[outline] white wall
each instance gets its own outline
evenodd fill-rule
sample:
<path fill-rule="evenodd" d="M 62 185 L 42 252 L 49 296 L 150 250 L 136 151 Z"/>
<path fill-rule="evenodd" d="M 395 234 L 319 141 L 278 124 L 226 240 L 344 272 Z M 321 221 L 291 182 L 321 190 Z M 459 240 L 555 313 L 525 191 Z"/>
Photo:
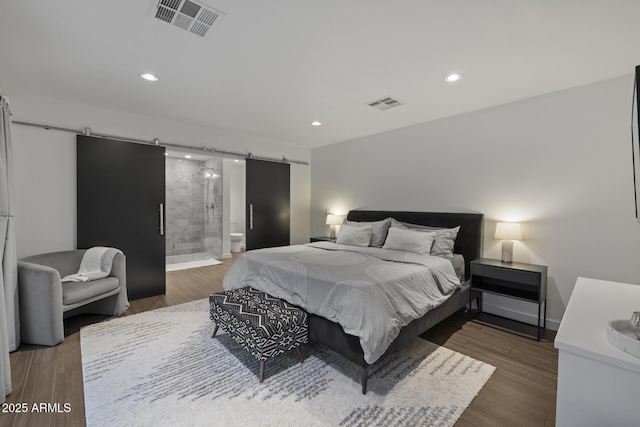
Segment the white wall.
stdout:
<path fill-rule="evenodd" d="M 360 208 L 391 210 L 474 211 L 484 213 L 484 257 L 500 258 L 500 241 L 493 238 L 496 221 L 522 221 L 524 240 L 514 244 L 514 261 L 549 265 L 548 326 L 558 327 L 577 277 L 582 276 L 640 284 L 640 225 L 635 218 L 630 133 L 631 104 L 633 84 L 631 75 L 500 106 L 358 139 L 312 150 L 312 176 L 311 235 L 326 235 L 329 229 L 324 223 L 326 209 L 345 210 Z M 503 298 L 488 298 L 488 311 L 509 315 L 521 320 L 532 321 L 537 315 L 537 305 Z"/>
<path fill-rule="evenodd" d="M 19 257 L 51 251 L 71 249 L 75 248 L 76 212 L 76 184 L 75 135 L 66 132 L 29 127 L 13 124 L 12 129 L 14 150 L 16 199 L 15 203 L 17 248 Z M 194 125 L 163 120 L 47 99 L 11 93 L 11 108 L 14 121 L 32 122 L 74 129 L 89 127 L 95 132 L 150 140 L 157 137 L 163 142 L 195 146 L 202 146 L 236 152 L 251 152 L 258 157 L 285 157 L 298 160 L 309 161 L 310 155 L 309 150 Z M 309 242 L 309 210 L 310 166 L 292 165 L 291 172 L 292 189 L 291 232 L 291 243 Z"/>

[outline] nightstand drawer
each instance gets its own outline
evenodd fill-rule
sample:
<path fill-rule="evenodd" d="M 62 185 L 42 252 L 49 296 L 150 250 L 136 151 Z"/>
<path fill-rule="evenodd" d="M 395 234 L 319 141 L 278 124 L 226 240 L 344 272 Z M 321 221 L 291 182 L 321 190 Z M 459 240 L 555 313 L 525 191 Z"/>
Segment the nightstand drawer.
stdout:
<path fill-rule="evenodd" d="M 530 285 L 496 278 L 471 275 L 471 281 L 473 289 L 484 291 L 534 302 L 541 302 L 540 288 L 536 285 Z"/>
<path fill-rule="evenodd" d="M 471 268 L 471 274 L 481 276 L 488 278 L 493 278 L 506 281 L 517 282 L 538 287 L 540 280 L 540 275 L 537 273 L 526 271 L 522 271 L 510 269 L 497 268 L 492 266 L 474 264 Z"/>

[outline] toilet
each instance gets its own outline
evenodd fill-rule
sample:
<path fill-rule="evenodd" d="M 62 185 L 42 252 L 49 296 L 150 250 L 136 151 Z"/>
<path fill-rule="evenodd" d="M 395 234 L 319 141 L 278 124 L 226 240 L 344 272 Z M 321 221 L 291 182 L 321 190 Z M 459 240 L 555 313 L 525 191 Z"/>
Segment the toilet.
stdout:
<path fill-rule="evenodd" d="M 242 252 L 241 251 L 241 245 L 244 234 L 242 233 L 230 233 L 230 248 L 232 253 Z"/>
<path fill-rule="evenodd" d="M 237 221 L 231 221 L 230 245 L 231 253 L 236 253 L 241 252 L 241 246 L 244 235 L 243 233 L 237 232 Z"/>

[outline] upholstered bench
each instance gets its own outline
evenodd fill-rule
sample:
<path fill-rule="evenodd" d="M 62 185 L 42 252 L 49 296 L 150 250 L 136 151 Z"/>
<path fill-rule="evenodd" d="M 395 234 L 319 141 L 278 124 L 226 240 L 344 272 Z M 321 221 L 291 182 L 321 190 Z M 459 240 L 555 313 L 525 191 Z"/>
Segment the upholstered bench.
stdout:
<path fill-rule="evenodd" d="M 260 363 L 260 383 L 264 380 L 265 361 L 292 349 L 296 349 L 300 362 L 304 360 L 299 347 L 303 343 L 308 343 L 307 313 L 303 310 L 282 300 L 250 287 L 246 287 L 210 295 L 210 317 L 215 326 L 212 338 L 216 336 L 217 330 L 221 326 L 226 333 L 255 357 Z"/>

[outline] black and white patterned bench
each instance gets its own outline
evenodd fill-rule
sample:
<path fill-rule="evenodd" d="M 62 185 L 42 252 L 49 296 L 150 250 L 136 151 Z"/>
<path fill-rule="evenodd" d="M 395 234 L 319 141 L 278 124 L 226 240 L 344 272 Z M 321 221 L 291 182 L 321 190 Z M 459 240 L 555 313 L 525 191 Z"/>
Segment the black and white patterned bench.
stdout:
<path fill-rule="evenodd" d="M 216 335 L 219 325 L 231 337 L 260 361 L 260 383 L 264 378 L 265 361 L 292 349 L 296 349 L 300 361 L 304 361 L 299 346 L 303 343 L 308 343 L 307 313 L 303 310 L 280 299 L 275 298 L 265 293 L 248 287 L 209 295 L 210 317 L 215 326 L 212 338 Z"/>

